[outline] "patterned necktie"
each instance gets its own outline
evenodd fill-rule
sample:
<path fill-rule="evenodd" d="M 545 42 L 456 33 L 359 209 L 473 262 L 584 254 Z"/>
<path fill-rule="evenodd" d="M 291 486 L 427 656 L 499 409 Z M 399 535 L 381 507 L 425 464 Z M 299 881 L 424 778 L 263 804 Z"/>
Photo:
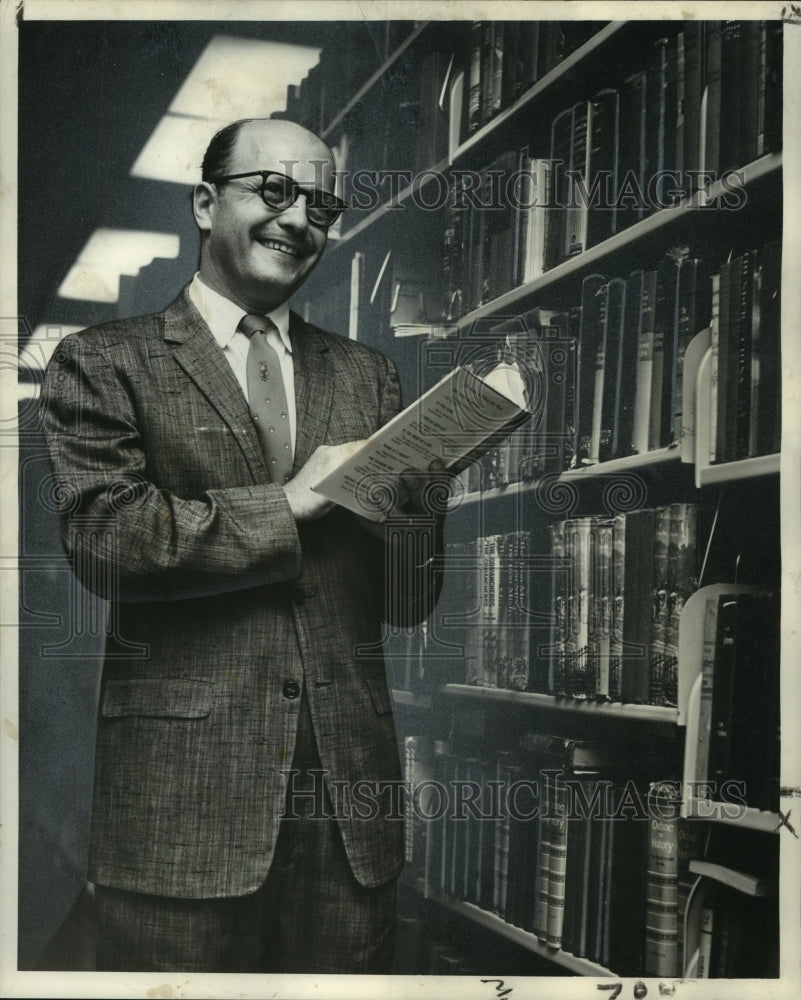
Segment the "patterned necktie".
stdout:
<path fill-rule="evenodd" d="M 276 329 L 271 320 L 261 315 L 248 314 L 243 317 L 238 327 L 250 340 L 246 368 L 250 411 L 255 424 L 272 482 L 284 485 L 291 477 L 293 458 L 286 395 L 278 353 L 267 341 L 267 331 Z"/>

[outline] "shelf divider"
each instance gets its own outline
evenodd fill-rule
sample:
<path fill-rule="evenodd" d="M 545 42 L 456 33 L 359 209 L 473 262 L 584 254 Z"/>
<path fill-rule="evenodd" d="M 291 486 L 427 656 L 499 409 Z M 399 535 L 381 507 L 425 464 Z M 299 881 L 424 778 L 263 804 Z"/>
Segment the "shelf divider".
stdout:
<path fill-rule="evenodd" d="M 539 940 L 535 934 L 509 923 L 496 914 L 482 909 L 474 904 L 442 895 L 430 897 L 452 912 L 457 914 L 558 965 L 568 969 L 579 975 L 599 977 L 614 977 L 614 973 L 602 966 L 587 959 L 577 957 L 570 953 L 545 946 Z"/>
<path fill-rule="evenodd" d="M 446 684 L 439 690 L 443 695 L 491 704 L 513 704 L 526 708 L 534 708 L 552 711 L 559 711 L 644 721 L 675 725 L 678 721 L 678 708 L 670 707 L 574 699 L 535 692 L 528 692 L 461 684 Z"/>

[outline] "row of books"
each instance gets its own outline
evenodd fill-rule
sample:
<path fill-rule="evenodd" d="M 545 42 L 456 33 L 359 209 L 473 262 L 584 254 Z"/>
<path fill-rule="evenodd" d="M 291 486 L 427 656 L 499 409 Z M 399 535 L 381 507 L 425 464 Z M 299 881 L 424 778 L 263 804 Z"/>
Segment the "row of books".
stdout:
<path fill-rule="evenodd" d="M 543 375 L 539 383 L 546 395 L 540 423 L 527 425 L 487 453 L 467 474 L 471 491 L 496 488 L 587 465 L 676 445 L 695 428 L 687 424 L 684 400 L 684 360 L 689 343 L 705 326 L 711 328 L 710 462 L 722 462 L 778 452 L 780 447 L 781 357 L 781 245 L 776 241 L 723 262 L 715 274 L 686 247 L 673 248 L 656 267 L 610 278 L 597 272 L 583 277 L 580 300 L 563 312 L 535 309 L 495 327 L 494 334 L 523 327 L 528 338 L 527 363 L 536 365 Z"/>
<path fill-rule="evenodd" d="M 578 517 L 554 523 L 550 528 L 553 569 L 551 600 L 553 624 L 549 676 L 551 694 L 675 707 L 678 695 L 678 639 L 681 610 L 698 583 L 698 506 L 690 503 L 676 503 L 652 509 L 637 510 L 611 518 L 599 516 Z"/>
<path fill-rule="evenodd" d="M 755 899 L 724 885 L 714 885 L 706 890 L 701 916 L 700 942 L 695 976 L 699 979 L 724 979 L 771 978 L 779 976 L 779 926 L 775 900 L 767 898 Z"/>
<path fill-rule="evenodd" d="M 692 881 L 691 911 L 697 909 L 700 917 L 694 955 L 688 955 L 689 971 L 698 978 L 770 978 L 779 975 L 779 909 L 778 904 L 779 838 L 731 825 L 711 824 L 702 854 L 690 862 L 690 877 Z"/>
<path fill-rule="evenodd" d="M 516 100 L 523 93 L 599 30 L 603 22 L 586 21 L 572 22 L 545 21 L 510 22 L 476 21 L 470 25 L 469 51 L 461 69 L 464 79 L 461 84 L 456 76 L 454 87 L 461 88 L 464 111 L 460 129 L 460 138 L 467 138 Z"/>
<path fill-rule="evenodd" d="M 428 891 L 466 900 L 535 935 L 543 945 L 597 962 L 619 974 L 680 975 L 683 961 L 680 930 L 689 890 L 688 860 L 698 853 L 700 824 L 679 820 L 678 800 L 653 802 L 658 791 L 630 768 L 631 750 L 539 732 L 524 733 L 519 751 L 466 755 L 440 745 L 432 759 L 432 776 L 450 802 L 446 813 L 427 805 L 432 818 L 421 825 L 421 836 L 428 836 Z M 629 754 L 629 769 L 621 768 L 624 752 Z"/>
<path fill-rule="evenodd" d="M 781 147 L 781 25 L 777 22 L 689 23 L 681 33 L 657 42 L 652 64 L 620 83 L 558 112 L 551 122 L 549 149 L 543 150 L 535 144 L 503 153 L 476 174 L 452 179 L 443 225 L 443 318 L 451 321 L 531 280 L 636 222 L 725 176 L 723 202 L 732 209 L 745 204 L 741 182 L 729 172 Z M 727 72 L 722 79 L 714 55 L 725 41 Z M 689 91 L 675 76 L 685 67 Z"/>
<path fill-rule="evenodd" d="M 659 208 L 667 206 L 771 151 L 781 148 L 781 89 L 782 39 L 780 22 L 748 21 L 687 22 L 680 33 L 657 40 L 648 63 L 618 84 L 560 111 L 552 121 L 549 157 L 558 167 L 555 179 L 556 224 L 550 226 L 545 265 L 550 268 L 612 235 Z"/>
<path fill-rule="evenodd" d="M 713 593 L 705 602 L 703 638 L 702 681 L 694 771 L 691 776 L 700 797 L 713 799 L 725 781 L 736 781 L 738 795 L 749 807 L 776 811 L 779 805 L 780 733 L 779 642 L 779 601 L 773 592 Z"/>
<path fill-rule="evenodd" d="M 711 340 L 712 344 L 710 404 L 712 425 L 709 429 L 710 463 L 727 462 L 780 451 L 781 432 L 781 244 L 772 242 L 727 259 L 713 277 Z"/>

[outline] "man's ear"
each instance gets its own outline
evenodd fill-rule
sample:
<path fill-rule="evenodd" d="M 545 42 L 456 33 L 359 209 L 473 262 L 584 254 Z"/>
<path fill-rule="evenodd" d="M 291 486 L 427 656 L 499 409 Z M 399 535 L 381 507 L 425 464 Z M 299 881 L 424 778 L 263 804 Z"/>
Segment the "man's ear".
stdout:
<path fill-rule="evenodd" d="M 212 225 L 213 212 L 217 197 L 217 192 L 213 185 L 207 182 L 201 182 L 195 186 L 192 200 L 193 212 L 197 226 L 202 232 L 210 232 Z"/>

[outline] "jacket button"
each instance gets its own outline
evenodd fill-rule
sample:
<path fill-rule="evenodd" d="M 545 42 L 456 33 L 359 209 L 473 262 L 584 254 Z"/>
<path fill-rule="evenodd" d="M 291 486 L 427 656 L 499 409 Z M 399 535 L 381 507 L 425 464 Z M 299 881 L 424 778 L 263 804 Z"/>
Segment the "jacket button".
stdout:
<path fill-rule="evenodd" d="M 289 699 L 294 699 L 298 697 L 300 693 L 300 685 L 295 681 L 287 681 L 283 686 L 282 692 L 284 696 Z"/>

